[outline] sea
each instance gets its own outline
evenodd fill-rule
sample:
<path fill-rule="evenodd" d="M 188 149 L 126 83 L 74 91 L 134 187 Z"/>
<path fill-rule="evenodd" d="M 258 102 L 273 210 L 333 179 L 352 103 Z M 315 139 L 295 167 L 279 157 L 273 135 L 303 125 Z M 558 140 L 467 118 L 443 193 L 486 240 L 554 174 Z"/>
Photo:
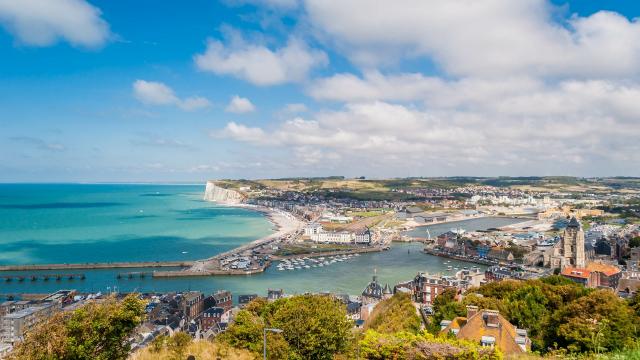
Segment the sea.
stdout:
<path fill-rule="evenodd" d="M 203 259 L 273 233 L 275 228 L 262 213 L 243 208 L 221 206 L 202 200 L 205 184 L 184 185 L 131 184 L 0 184 L 0 265 L 132 261 L 166 261 Z M 476 265 L 423 254 L 421 243 L 394 243 L 389 251 L 366 254 L 324 267 L 279 271 L 274 265 L 261 274 L 234 276 L 220 276 L 159 279 L 117 276 L 122 273 L 151 271 L 155 269 L 111 269 L 65 271 L 86 275 L 84 280 L 79 279 L 6 281 L 0 278 L 0 297 L 30 293 L 44 294 L 63 289 L 74 289 L 80 292 L 176 292 L 196 290 L 208 293 L 223 289 L 232 291 L 234 295 L 247 294 L 265 295 L 268 289 L 281 289 L 290 294 L 309 292 L 331 292 L 358 295 L 376 273 L 380 282 L 391 285 L 414 278 L 417 272 L 447 273 L 447 265 L 462 268 Z M 523 220 L 504 218 L 479 218 L 452 223 L 425 226 L 411 230 L 408 234 L 427 238 L 426 228 L 432 237 L 454 228 L 481 230 L 512 224 Z M 64 272 L 55 271 L 0 272 L 0 276 Z"/>

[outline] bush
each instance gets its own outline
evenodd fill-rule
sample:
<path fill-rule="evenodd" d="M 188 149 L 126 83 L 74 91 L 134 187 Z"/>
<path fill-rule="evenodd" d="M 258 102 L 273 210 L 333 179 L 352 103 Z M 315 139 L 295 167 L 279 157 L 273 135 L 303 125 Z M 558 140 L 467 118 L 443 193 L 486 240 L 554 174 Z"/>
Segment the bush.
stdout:
<path fill-rule="evenodd" d="M 102 302 L 92 302 L 72 312 L 59 312 L 35 328 L 27 334 L 25 340 L 16 347 L 9 358 L 17 360 L 73 359 L 82 360 L 113 360 L 126 359 L 130 349 L 127 339 L 134 330 L 142 321 L 144 313 L 144 302 L 133 294 L 120 301 L 110 298 Z"/>

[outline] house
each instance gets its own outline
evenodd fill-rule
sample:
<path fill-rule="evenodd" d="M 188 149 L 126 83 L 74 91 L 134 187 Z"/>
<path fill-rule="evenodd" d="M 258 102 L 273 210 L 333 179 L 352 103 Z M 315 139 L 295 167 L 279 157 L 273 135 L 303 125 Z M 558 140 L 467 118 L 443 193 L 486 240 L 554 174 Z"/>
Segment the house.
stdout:
<path fill-rule="evenodd" d="M 203 293 L 195 291 L 185 293 L 182 299 L 180 304 L 183 311 L 184 316 L 189 320 L 195 319 L 203 312 L 204 308 L 204 297 Z"/>
<path fill-rule="evenodd" d="M 220 307 L 227 311 L 231 309 L 233 305 L 232 302 L 232 295 L 230 291 L 220 290 L 204 299 L 204 309 L 208 309 L 212 307 Z"/>
<path fill-rule="evenodd" d="M 241 306 L 245 305 L 249 303 L 258 297 L 258 295 L 256 294 L 244 294 L 238 296 L 238 302 Z"/>
<path fill-rule="evenodd" d="M 365 244 L 367 245 L 371 243 L 372 239 L 372 235 L 370 229 L 366 228 L 366 229 L 355 233 L 355 243 L 358 244 Z"/>
<path fill-rule="evenodd" d="M 476 306 L 467 306 L 467 317 L 457 317 L 450 321 L 446 321 L 441 322 L 441 334 L 454 334 L 456 338 L 474 342 L 483 346 L 496 347 L 506 355 L 510 355 L 524 353 L 529 351 L 531 346 L 531 342 L 525 329 L 519 329 L 503 317 L 498 311 L 485 309 L 481 310 Z"/>
<path fill-rule="evenodd" d="M 269 301 L 273 301 L 284 297 L 284 293 L 283 289 L 268 289 L 268 293 L 267 298 Z"/>
<path fill-rule="evenodd" d="M 504 262 L 508 262 L 510 263 L 514 261 L 515 259 L 514 255 L 510 252 L 506 250 L 500 249 L 491 249 L 487 255 L 486 257 L 489 259 L 496 260 Z"/>
<path fill-rule="evenodd" d="M 323 231 L 322 226 L 321 224 L 317 223 L 312 223 L 305 226 L 304 231 L 304 235 L 307 236 L 312 237 L 310 236 L 318 234 Z"/>
<path fill-rule="evenodd" d="M 221 319 L 226 310 L 221 307 L 212 307 L 204 311 L 200 319 L 200 327 L 202 331 L 206 331 L 212 328 L 217 326 L 221 321 Z"/>
<path fill-rule="evenodd" d="M 422 304 L 431 305 L 437 296 L 442 293 L 447 289 L 455 289 L 457 293 L 462 286 L 463 281 L 452 277 L 431 274 L 427 273 L 419 272 L 414 279 L 412 283 L 413 296 L 415 301 Z"/>
<path fill-rule="evenodd" d="M 607 287 L 617 290 L 622 274 L 621 270 L 617 266 L 595 262 L 589 262 L 585 268 L 580 268 L 568 266 L 562 270 L 561 275 L 567 278 L 590 288 Z"/>

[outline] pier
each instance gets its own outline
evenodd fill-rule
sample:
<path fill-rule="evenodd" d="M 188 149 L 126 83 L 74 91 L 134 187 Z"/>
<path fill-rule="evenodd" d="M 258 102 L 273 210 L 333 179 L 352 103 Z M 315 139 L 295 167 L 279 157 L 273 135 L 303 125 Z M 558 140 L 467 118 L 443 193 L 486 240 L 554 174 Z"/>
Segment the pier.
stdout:
<path fill-rule="evenodd" d="M 88 269 L 105 269 L 128 268 L 148 268 L 171 267 L 192 267 L 195 261 L 156 261 L 154 262 L 122 262 L 100 263 L 80 263 L 58 264 L 46 264 L 24 265 L 8 265 L 0 266 L 0 272 L 5 271 L 28 271 L 51 270 L 65 270 Z"/>
<path fill-rule="evenodd" d="M 150 278 L 153 277 L 153 272 L 126 272 L 124 273 L 118 273 L 116 277 L 118 279 L 132 279 L 137 278 L 142 279 L 148 277 Z"/>
<path fill-rule="evenodd" d="M 0 279 L 4 279 L 5 282 L 10 282 L 14 280 L 21 282 L 26 280 L 35 281 L 42 279 L 43 281 L 47 281 L 51 279 L 58 281 L 65 279 L 72 280 L 77 279 L 82 280 L 86 279 L 85 274 L 53 274 L 48 273 L 44 274 L 34 274 L 4 275 L 0 276 Z"/>

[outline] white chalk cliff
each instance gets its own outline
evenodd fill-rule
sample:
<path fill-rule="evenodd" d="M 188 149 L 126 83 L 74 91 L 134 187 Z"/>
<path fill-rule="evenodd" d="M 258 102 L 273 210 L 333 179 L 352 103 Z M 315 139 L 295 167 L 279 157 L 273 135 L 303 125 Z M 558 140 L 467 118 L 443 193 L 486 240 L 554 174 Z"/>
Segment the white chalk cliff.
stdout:
<path fill-rule="evenodd" d="M 225 204 L 237 204 L 241 203 L 245 200 L 245 196 L 241 193 L 237 191 L 229 189 L 226 189 L 216 185 L 214 181 L 207 181 L 206 187 L 204 195 L 204 200 L 209 201 L 214 201 L 218 203 Z"/>

